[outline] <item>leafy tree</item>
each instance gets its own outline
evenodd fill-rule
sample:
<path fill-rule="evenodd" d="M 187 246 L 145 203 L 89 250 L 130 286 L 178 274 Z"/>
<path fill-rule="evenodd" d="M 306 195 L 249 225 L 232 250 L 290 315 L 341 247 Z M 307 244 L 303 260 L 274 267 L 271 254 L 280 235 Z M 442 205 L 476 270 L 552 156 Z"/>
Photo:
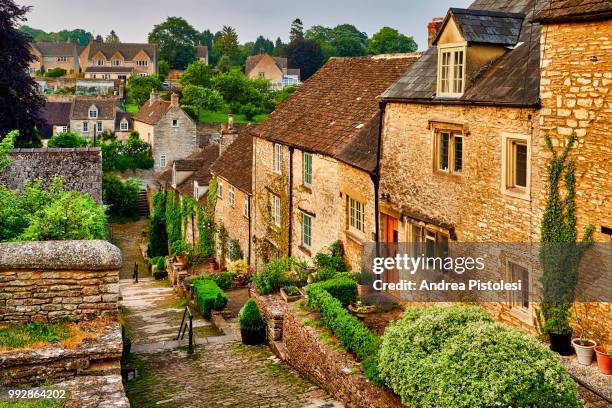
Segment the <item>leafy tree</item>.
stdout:
<path fill-rule="evenodd" d="M 367 50 L 369 54 L 402 53 L 417 51 L 417 45 L 412 37 L 409 37 L 398 32 L 398 30 L 388 27 L 384 27 L 369 39 Z"/>
<path fill-rule="evenodd" d="M 229 26 L 223 26 L 221 34 L 214 44 L 215 49 L 219 51 L 221 55 L 226 56 L 233 60 L 234 59 L 239 56 L 240 50 L 238 40 L 238 36 L 236 31 L 233 27 Z"/>
<path fill-rule="evenodd" d="M 220 56 L 220 52 L 213 47 L 215 38 L 215 35 L 209 30 L 205 30 L 199 35 L 199 40 L 200 44 L 208 46 L 208 57 L 210 65 L 214 66 L 218 63 Z"/>
<path fill-rule="evenodd" d="M 216 90 L 195 85 L 186 85 L 183 90 L 183 97 L 181 102 L 187 105 L 193 106 L 198 114 L 201 112 L 206 110 L 211 111 L 217 111 L 222 109 L 224 105 L 224 100 L 222 95 Z"/>
<path fill-rule="evenodd" d="M 290 42 L 292 42 L 298 40 L 303 40 L 304 38 L 303 25 L 302 21 L 298 18 L 297 18 L 292 22 L 290 32 Z"/>
<path fill-rule="evenodd" d="M 138 195 L 140 191 L 140 182 L 136 179 L 130 179 L 123 182 L 115 175 L 110 173 L 104 175 L 102 184 L 103 188 L 103 203 L 108 206 L 109 215 L 113 216 L 135 218 L 138 214 Z"/>
<path fill-rule="evenodd" d="M 153 258 L 159 256 L 168 256 L 168 241 L 166 229 L 166 217 L 165 213 L 166 201 L 166 195 L 163 191 L 159 191 L 153 194 L 153 206 L 150 218 L 149 227 L 149 241 L 147 253 L 149 258 Z"/>
<path fill-rule="evenodd" d="M 118 36 L 114 30 L 111 30 L 111 31 L 107 37 L 106 35 L 105 42 L 107 43 L 116 44 L 121 42 Z"/>
<path fill-rule="evenodd" d="M 163 87 L 161 79 L 156 75 L 154 75 L 141 77 L 135 76 L 130 77 L 128 83 L 128 95 L 131 100 L 140 106 L 144 104 L 150 97 L 151 90 L 161 91 Z"/>
<path fill-rule="evenodd" d="M 83 29 L 65 30 L 55 33 L 54 32 L 48 33 L 42 30 L 33 28 L 26 25 L 22 25 L 19 30 L 35 41 L 43 41 L 64 42 L 68 41 L 82 45 L 87 45 L 91 37 L 91 33 Z"/>
<path fill-rule="evenodd" d="M 270 54 L 270 56 L 273 52 L 275 46 L 273 42 L 266 38 L 260 35 L 256 40 L 254 44 L 253 53 L 250 55 L 256 55 L 264 53 Z"/>
<path fill-rule="evenodd" d="M 200 62 L 196 62 L 189 65 L 183 74 L 179 81 L 183 86 L 192 85 L 200 86 L 205 87 L 210 87 L 212 79 L 215 74 L 211 67 Z"/>
<path fill-rule="evenodd" d="M 320 68 L 323 64 L 323 55 L 320 44 L 318 42 L 306 40 L 298 40 L 290 43 L 287 48 L 288 65 L 291 67 L 295 67 L 300 68 L 302 80 L 306 80 Z"/>
<path fill-rule="evenodd" d="M 0 142 L 0 170 L 8 166 L 11 162 L 11 158 L 7 157 L 9 153 L 14 147 L 14 143 L 18 136 L 18 131 L 14 131 L 7 134 Z"/>
<path fill-rule="evenodd" d="M 223 55 L 219 60 L 217 65 L 216 68 L 219 72 L 226 73 L 230 71 L 231 67 L 231 62 L 230 58 L 226 55 Z"/>
<path fill-rule="evenodd" d="M 51 138 L 48 143 L 48 147 L 57 148 L 75 148 L 87 146 L 88 141 L 76 133 L 70 132 L 64 132 L 56 135 Z"/>
<path fill-rule="evenodd" d="M 155 26 L 148 37 L 148 42 L 158 44 L 159 48 L 159 58 L 168 61 L 171 68 L 178 69 L 184 69 L 196 59 L 195 45 L 199 42 L 200 33 L 184 19 L 179 17 L 168 17 L 166 21 Z"/>
<path fill-rule="evenodd" d="M 335 56 L 349 57 L 352 56 L 361 56 L 366 54 L 366 50 L 368 38 L 366 33 L 359 31 L 354 25 L 346 24 L 335 26 L 331 31 L 331 39 L 330 43 L 334 50 Z"/>
<path fill-rule="evenodd" d="M 153 167 L 153 160 L 151 156 L 151 146 L 145 142 L 139 139 L 137 132 L 132 132 L 126 144 L 116 140 L 110 143 L 102 145 L 103 169 L 104 172 L 113 171 L 124 171 L 130 169 L 149 169 Z"/>
<path fill-rule="evenodd" d="M 277 57 L 283 57 L 283 58 L 287 56 L 287 44 L 286 44 L 282 41 L 280 37 L 278 37 L 275 43 L 274 48 L 273 55 Z"/>
<path fill-rule="evenodd" d="M 167 61 L 165 60 L 159 60 L 158 65 L 158 72 L 160 76 L 165 77 L 169 74 L 170 70 L 170 67 Z"/>
<path fill-rule="evenodd" d="M 55 78 L 63 77 L 68 73 L 65 69 L 58 67 L 47 70 L 45 74 L 46 77 Z"/>
<path fill-rule="evenodd" d="M 34 128 L 41 123 L 40 111 L 44 105 L 44 99 L 38 94 L 36 83 L 27 72 L 29 65 L 36 58 L 30 53 L 29 44 L 30 38 L 17 29 L 17 25 L 25 19 L 25 14 L 31 9 L 27 7 L 17 6 L 13 0 L 1 0 L 0 5 L 0 137 L 12 130 L 19 130 L 19 136 L 15 143 L 18 146 L 41 146 L 40 137 Z"/>

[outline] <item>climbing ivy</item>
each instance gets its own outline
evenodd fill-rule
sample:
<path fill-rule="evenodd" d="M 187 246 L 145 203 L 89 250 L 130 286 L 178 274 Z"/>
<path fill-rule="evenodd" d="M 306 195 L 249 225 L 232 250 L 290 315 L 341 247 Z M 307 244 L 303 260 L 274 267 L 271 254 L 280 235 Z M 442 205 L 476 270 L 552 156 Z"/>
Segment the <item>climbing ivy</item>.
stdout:
<path fill-rule="evenodd" d="M 163 190 L 153 194 L 153 207 L 149 222 L 149 234 L 148 257 L 152 259 L 156 257 L 168 255 L 168 244 L 166 220 L 166 194 Z"/>
<path fill-rule="evenodd" d="M 169 244 L 171 248 L 173 243 L 182 239 L 182 228 L 181 209 L 180 196 L 173 190 L 168 188 L 166 195 L 166 226 Z"/>
<path fill-rule="evenodd" d="M 543 270 L 541 281 L 543 285 L 543 296 L 540 310 L 536 311 L 536 325 L 541 333 L 565 334 L 572 332 L 569 323 L 570 309 L 574 300 L 574 293 L 578 278 L 578 266 L 585 251 L 592 243 L 594 229 L 593 225 L 589 225 L 586 229 L 581 242 L 577 244 L 577 233 L 575 211 L 575 162 L 567 156 L 575 141 L 576 135 L 572 134 L 567 141 L 566 145 L 560 155 L 556 152 L 549 136 L 545 137 L 546 144 L 552 155 L 552 159 L 548 162 L 547 171 L 549 180 L 547 201 L 541 225 L 541 236 L 540 259 Z M 564 183 L 564 198 L 559 187 L 562 179 Z"/>

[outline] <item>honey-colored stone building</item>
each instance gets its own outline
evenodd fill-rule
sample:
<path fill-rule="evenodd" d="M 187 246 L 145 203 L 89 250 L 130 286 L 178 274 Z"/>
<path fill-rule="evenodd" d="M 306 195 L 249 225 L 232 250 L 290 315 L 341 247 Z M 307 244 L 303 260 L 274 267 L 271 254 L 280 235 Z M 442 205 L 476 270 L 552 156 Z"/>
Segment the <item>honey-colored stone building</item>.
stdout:
<path fill-rule="evenodd" d="M 51 69 L 60 68 L 66 70 L 67 75 L 74 76 L 80 74 L 80 67 L 79 54 L 83 51 L 84 47 L 75 43 L 67 42 L 34 42 L 30 44 L 30 51 L 37 58 L 29 64 L 29 73 L 33 76 L 38 72 L 42 73 Z"/>

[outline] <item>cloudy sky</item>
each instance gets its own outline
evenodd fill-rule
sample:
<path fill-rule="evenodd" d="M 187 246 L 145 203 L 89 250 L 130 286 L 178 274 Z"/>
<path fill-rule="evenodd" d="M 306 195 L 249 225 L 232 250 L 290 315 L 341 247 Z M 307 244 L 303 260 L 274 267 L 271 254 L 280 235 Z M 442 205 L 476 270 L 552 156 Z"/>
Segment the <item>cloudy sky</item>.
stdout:
<path fill-rule="evenodd" d="M 426 43 L 426 26 L 431 17 L 443 16 L 449 7 L 467 7 L 472 1 L 465 0 L 310 0 L 295 2 L 284 0 L 236 0 L 232 1 L 206 0 L 105 0 L 94 2 L 67 0 L 16 0 L 18 4 L 34 6 L 25 24 L 48 31 L 58 31 L 62 29 L 82 28 L 97 34 L 106 35 L 113 28 L 123 42 L 144 42 L 152 27 L 169 16 L 182 16 L 198 30 L 210 29 L 213 33 L 226 24 L 237 28 L 241 43 L 254 40 L 260 34 L 273 40 L 279 37 L 287 40 L 290 23 L 296 17 L 301 18 L 306 28 L 313 25 L 333 26 L 344 23 L 352 23 L 370 36 L 384 26 L 389 26 L 415 38 L 421 50 Z"/>

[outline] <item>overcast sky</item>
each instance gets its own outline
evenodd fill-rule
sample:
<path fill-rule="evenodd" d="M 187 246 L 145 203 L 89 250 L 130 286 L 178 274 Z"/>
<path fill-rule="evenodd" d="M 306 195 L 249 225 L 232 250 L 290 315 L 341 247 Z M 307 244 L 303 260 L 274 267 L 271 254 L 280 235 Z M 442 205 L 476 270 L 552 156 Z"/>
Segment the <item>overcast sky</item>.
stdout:
<path fill-rule="evenodd" d="M 146 42 L 148 34 L 154 25 L 159 23 L 169 16 L 182 16 L 199 31 L 206 29 L 216 32 L 224 25 L 236 27 L 240 42 L 254 41 L 259 34 L 274 40 L 280 36 L 286 42 L 291 21 L 297 17 L 301 18 L 306 28 L 315 25 L 333 26 L 344 23 L 352 23 L 370 36 L 384 26 L 389 26 L 414 37 L 420 49 L 426 48 L 426 25 L 433 16 L 444 16 L 448 7 L 467 7 L 472 1 L 466 0 L 310 0 L 295 2 L 284 0 L 237 0 L 224 2 L 217 0 L 106 0 L 92 2 L 69 0 L 16 0 L 18 4 L 34 6 L 25 24 L 48 31 L 57 31 L 64 29 L 82 28 L 97 34 L 106 35 L 111 29 L 115 30 L 123 42 Z"/>

